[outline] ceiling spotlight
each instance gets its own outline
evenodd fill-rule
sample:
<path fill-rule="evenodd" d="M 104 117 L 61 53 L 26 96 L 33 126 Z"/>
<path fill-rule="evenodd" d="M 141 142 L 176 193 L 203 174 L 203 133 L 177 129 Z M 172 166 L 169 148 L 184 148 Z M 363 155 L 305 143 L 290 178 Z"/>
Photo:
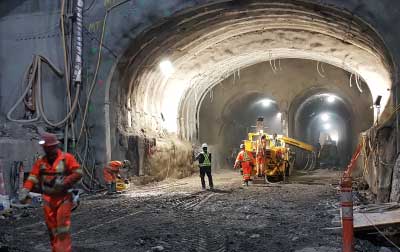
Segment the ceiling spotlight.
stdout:
<path fill-rule="evenodd" d="M 321 119 L 323 122 L 327 122 L 329 119 L 329 115 L 327 114 L 323 114 L 321 115 Z"/>
<path fill-rule="evenodd" d="M 327 123 L 323 125 L 323 127 L 325 130 L 329 130 L 331 127 L 332 126 L 328 123 Z"/>
<path fill-rule="evenodd" d="M 276 118 L 281 118 L 282 114 L 281 112 L 278 112 L 276 116 L 278 117 Z"/>
<path fill-rule="evenodd" d="M 330 94 L 327 98 L 327 102 L 329 103 L 333 103 L 335 100 L 335 96 L 331 95 Z"/>
<path fill-rule="evenodd" d="M 159 66 L 161 71 L 164 75 L 164 76 L 168 77 L 175 72 L 174 68 L 170 60 L 164 60 L 160 62 Z"/>
<path fill-rule="evenodd" d="M 262 105 L 265 107 L 269 107 L 271 104 L 271 100 L 267 99 L 265 99 L 261 101 Z"/>

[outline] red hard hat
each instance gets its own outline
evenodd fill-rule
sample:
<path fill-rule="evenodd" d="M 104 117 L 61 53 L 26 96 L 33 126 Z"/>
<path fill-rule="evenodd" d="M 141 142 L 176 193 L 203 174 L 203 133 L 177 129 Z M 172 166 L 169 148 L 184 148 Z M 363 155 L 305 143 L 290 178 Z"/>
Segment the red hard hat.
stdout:
<path fill-rule="evenodd" d="M 56 145 L 60 143 L 58 140 L 56 135 L 51 133 L 45 132 L 42 134 L 41 135 L 41 141 L 40 139 L 39 144 L 45 147 L 48 147 Z"/>
<path fill-rule="evenodd" d="M 111 167 L 120 167 L 124 164 L 122 162 L 118 161 L 110 161 L 109 164 Z"/>

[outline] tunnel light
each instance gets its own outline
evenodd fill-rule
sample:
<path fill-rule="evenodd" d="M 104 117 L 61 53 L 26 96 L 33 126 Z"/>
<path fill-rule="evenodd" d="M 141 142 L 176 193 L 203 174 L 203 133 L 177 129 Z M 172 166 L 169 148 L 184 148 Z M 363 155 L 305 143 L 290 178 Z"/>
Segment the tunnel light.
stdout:
<path fill-rule="evenodd" d="M 327 98 L 327 102 L 329 103 L 333 103 L 335 100 L 335 96 L 331 95 L 330 94 Z"/>
<path fill-rule="evenodd" d="M 261 102 L 261 104 L 265 107 L 269 107 L 271 104 L 271 100 L 267 99 L 263 99 Z"/>
<path fill-rule="evenodd" d="M 327 123 L 323 125 L 323 127 L 326 131 L 327 130 L 331 129 L 331 124 Z"/>
<path fill-rule="evenodd" d="M 323 122 L 327 122 L 329 119 L 329 115 L 325 113 L 321 115 L 321 119 Z"/>
<path fill-rule="evenodd" d="M 174 69 L 174 68 L 170 60 L 165 60 L 161 61 L 159 65 L 160 69 L 164 76 L 168 77 L 172 74 L 173 74 L 175 70 Z"/>
<path fill-rule="evenodd" d="M 339 132 L 335 131 L 333 132 L 332 132 L 329 134 L 332 140 L 336 142 L 337 143 L 339 139 L 338 133 Z"/>
<path fill-rule="evenodd" d="M 277 118 L 281 118 L 282 114 L 281 112 L 278 112 L 276 116 Z"/>

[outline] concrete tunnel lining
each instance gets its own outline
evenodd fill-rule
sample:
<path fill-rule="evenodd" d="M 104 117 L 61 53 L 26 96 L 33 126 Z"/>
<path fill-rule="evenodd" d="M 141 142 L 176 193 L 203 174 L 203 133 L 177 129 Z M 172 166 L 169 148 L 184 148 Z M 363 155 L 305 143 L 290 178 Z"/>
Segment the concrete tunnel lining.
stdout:
<path fill-rule="evenodd" d="M 124 109 L 119 115 L 119 126 L 126 134 L 140 134 L 140 129 L 146 129 L 146 134 L 150 134 L 165 131 L 176 133 L 182 138 L 194 141 L 198 133 L 199 107 L 206 93 L 214 86 L 234 73 L 239 74 L 240 69 L 262 62 L 285 58 L 309 59 L 330 64 L 360 76 L 371 91 L 373 99 L 382 94 L 382 108 L 386 105 L 390 97 L 392 62 L 380 37 L 367 24 L 345 12 L 300 1 L 298 5 L 284 1 L 277 1 L 269 4 L 255 1 L 232 7 L 224 1 L 180 13 L 142 34 L 120 58 L 117 77 L 111 80 L 120 82 L 119 102 Z M 175 68 L 174 74 L 169 77 L 163 76 L 159 69 L 159 62 L 163 59 L 169 59 Z M 189 32 L 185 27 L 195 23 L 197 27 Z"/>

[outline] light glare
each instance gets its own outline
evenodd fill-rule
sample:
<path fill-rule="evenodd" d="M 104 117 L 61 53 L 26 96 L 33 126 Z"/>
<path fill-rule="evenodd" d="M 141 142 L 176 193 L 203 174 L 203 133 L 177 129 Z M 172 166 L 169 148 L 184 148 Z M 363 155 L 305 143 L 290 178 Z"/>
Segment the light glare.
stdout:
<path fill-rule="evenodd" d="M 323 114 L 321 115 L 321 119 L 323 122 L 327 122 L 329 119 L 329 115 L 327 114 Z"/>
<path fill-rule="evenodd" d="M 282 114 L 283 113 L 279 112 L 277 114 L 277 118 L 281 118 Z"/>
<path fill-rule="evenodd" d="M 329 103 L 333 103 L 335 101 L 335 97 L 333 95 L 329 95 L 327 98 L 327 102 Z"/>
<path fill-rule="evenodd" d="M 174 71 L 175 71 L 173 66 L 170 60 L 164 60 L 160 62 L 159 66 L 161 71 L 164 75 L 164 76 L 168 77 L 174 73 Z"/>
<path fill-rule="evenodd" d="M 265 107 L 269 107 L 271 103 L 272 102 L 268 99 L 265 99 L 261 101 L 262 105 Z"/>
<path fill-rule="evenodd" d="M 329 130 L 331 127 L 332 126 L 328 123 L 324 124 L 323 126 L 325 130 Z"/>

